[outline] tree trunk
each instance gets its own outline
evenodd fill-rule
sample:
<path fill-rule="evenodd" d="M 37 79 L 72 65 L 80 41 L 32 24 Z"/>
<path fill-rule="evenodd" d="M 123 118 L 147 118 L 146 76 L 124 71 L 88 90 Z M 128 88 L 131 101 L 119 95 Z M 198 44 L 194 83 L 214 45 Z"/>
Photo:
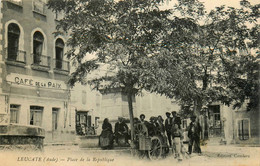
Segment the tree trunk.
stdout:
<path fill-rule="evenodd" d="M 133 114 L 133 104 L 132 97 L 133 93 L 132 92 L 128 92 L 127 94 L 128 102 L 129 112 L 130 122 L 131 136 L 131 140 L 133 143 L 134 137 L 134 129 Z"/>
<path fill-rule="evenodd" d="M 201 98 L 198 98 L 194 100 L 194 113 L 196 116 L 196 123 L 200 123 L 200 125 L 202 125 L 200 121 L 200 118 L 201 112 L 200 112 L 202 108 L 202 102 Z M 194 147 L 194 152 L 198 153 L 199 151 L 199 147 L 195 146 Z M 203 138 L 202 133 L 205 131 L 201 131 L 200 136 L 200 140 Z"/>

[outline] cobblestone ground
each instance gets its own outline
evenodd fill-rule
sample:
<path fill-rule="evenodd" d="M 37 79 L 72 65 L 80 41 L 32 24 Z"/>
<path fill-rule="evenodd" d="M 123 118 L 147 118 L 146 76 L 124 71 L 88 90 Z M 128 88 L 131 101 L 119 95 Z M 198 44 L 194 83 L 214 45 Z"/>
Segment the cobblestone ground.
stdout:
<path fill-rule="evenodd" d="M 102 150 L 98 148 L 94 149 L 82 149 L 77 146 L 73 145 L 69 146 L 61 145 L 59 146 L 45 146 L 44 151 L 42 152 L 0 152 L 0 160 L 1 162 L 0 166 L 27 165 L 33 165 L 31 166 L 40 165 L 48 165 L 77 166 L 86 165 L 103 166 L 107 165 L 134 166 L 138 165 L 143 166 L 147 165 L 151 166 L 156 165 L 156 166 L 160 165 L 165 166 L 169 165 L 174 166 L 191 166 L 195 165 L 204 166 L 211 166 L 209 165 L 217 166 L 221 165 L 226 166 L 226 165 L 235 166 L 260 166 L 260 147 L 246 147 L 224 146 L 226 145 L 218 146 L 202 146 L 202 155 L 193 154 L 189 156 L 184 157 L 183 161 L 179 162 L 175 159 L 171 153 L 165 158 L 160 160 L 155 161 L 151 161 L 147 159 L 141 159 L 136 156 L 132 156 L 129 149 L 125 148 L 118 148 L 111 150 Z"/>

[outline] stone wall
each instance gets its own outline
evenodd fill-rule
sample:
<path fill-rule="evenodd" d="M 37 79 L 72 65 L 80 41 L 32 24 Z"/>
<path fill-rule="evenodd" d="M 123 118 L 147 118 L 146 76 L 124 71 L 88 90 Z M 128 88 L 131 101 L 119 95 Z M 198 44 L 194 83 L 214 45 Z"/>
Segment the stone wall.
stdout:
<path fill-rule="evenodd" d="M 43 148 L 44 139 L 45 133 L 44 129 L 37 127 L 30 126 L 14 125 L 0 125 L 0 150 L 42 150 Z"/>

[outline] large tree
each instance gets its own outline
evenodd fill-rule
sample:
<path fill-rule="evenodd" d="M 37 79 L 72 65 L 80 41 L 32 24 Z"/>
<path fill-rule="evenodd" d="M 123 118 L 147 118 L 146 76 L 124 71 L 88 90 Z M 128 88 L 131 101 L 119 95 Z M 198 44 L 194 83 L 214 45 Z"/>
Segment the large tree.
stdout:
<path fill-rule="evenodd" d="M 64 12 L 64 18 L 59 21 L 58 29 L 57 33 L 68 32 L 70 37 L 66 44 L 70 47 L 67 55 L 73 62 L 76 69 L 71 75 L 69 82 L 72 87 L 75 82 L 87 83 L 97 90 L 105 90 L 113 88 L 121 88 L 128 98 L 129 112 L 131 131 L 131 138 L 133 139 L 134 132 L 133 123 L 133 114 L 132 97 L 142 90 L 143 81 L 147 81 L 153 75 L 147 67 L 148 59 L 156 54 L 161 46 L 160 42 L 167 32 L 169 24 L 168 17 L 170 13 L 168 10 L 160 10 L 159 5 L 163 2 L 160 0 L 123 0 L 119 1 L 107 0 L 51 0 L 47 3 L 51 9 L 56 12 Z M 99 68 L 101 72 L 95 77 L 87 77 L 87 75 L 97 71 Z M 88 58 L 89 54 L 95 55 L 92 59 Z"/>
<path fill-rule="evenodd" d="M 202 3 L 196 0 L 179 0 L 175 8 L 176 15 L 182 15 L 179 17 L 175 17 L 172 21 L 171 33 L 166 37 L 164 41 L 166 45 L 160 56 L 157 56 L 157 60 L 160 65 L 156 71 L 164 70 L 160 73 L 155 72 L 156 78 L 160 83 L 156 86 L 152 86 L 148 90 L 160 93 L 170 97 L 174 97 L 180 101 L 183 106 L 193 105 L 193 111 L 198 115 L 203 106 L 211 103 L 215 101 L 221 101 L 226 104 L 231 104 L 235 107 L 240 107 L 244 102 L 249 100 L 248 109 L 259 107 L 259 51 L 259 25 L 256 23 L 259 18 L 259 5 L 252 5 L 247 1 L 241 1 L 241 8 L 226 7 L 224 6 L 217 7 L 209 12 L 206 11 Z"/>

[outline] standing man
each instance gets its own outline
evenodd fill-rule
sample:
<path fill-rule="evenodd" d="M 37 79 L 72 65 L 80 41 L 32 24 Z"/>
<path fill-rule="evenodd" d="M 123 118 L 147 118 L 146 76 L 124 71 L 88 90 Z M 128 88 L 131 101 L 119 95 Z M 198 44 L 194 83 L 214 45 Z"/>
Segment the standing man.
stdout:
<path fill-rule="evenodd" d="M 189 141 L 189 146 L 188 151 L 189 149 L 189 154 L 193 153 L 192 152 L 192 147 L 194 143 L 194 149 L 197 150 L 197 153 L 201 153 L 200 143 L 200 139 L 201 127 L 199 123 L 200 122 L 196 122 L 196 116 L 194 115 L 190 117 L 191 121 L 191 122 L 188 129 L 188 136 L 190 140 Z"/>
<path fill-rule="evenodd" d="M 169 116 L 172 115 L 168 112 L 166 112 L 166 117 L 167 117 L 165 121 L 165 128 L 166 132 L 170 147 L 172 146 L 171 135 L 172 122 L 172 118 Z"/>
<path fill-rule="evenodd" d="M 182 157 L 180 151 L 181 145 L 181 141 L 183 138 L 183 136 L 181 126 L 181 119 L 178 115 L 177 117 L 177 113 L 176 111 L 172 111 L 172 123 L 171 123 L 172 125 L 171 130 L 172 138 L 173 142 L 172 143 L 173 147 L 172 145 L 175 155 L 175 157 L 179 159 L 177 160 L 182 160 Z"/>
<path fill-rule="evenodd" d="M 172 111 L 172 123 L 170 124 L 174 124 L 181 125 L 181 119 L 178 115 L 177 117 L 177 112 L 176 111 Z"/>

